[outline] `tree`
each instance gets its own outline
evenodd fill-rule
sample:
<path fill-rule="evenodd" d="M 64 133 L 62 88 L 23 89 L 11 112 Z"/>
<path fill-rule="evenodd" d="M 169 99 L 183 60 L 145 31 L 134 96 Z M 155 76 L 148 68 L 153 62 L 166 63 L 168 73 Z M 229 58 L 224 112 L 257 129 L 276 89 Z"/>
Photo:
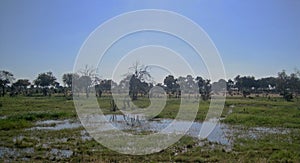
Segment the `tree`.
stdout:
<path fill-rule="evenodd" d="M 79 77 L 80 78 L 76 79 L 77 77 L 72 79 L 74 86 L 72 84 L 73 90 L 74 91 L 78 93 L 78 96 L 80 92 L 85 93 L 87 98 L 89 97 L 90 89 L 92 87 L 98 84 L 99 80 L 100 80 L 97 76 L 96 71 L 97 70 L 93 68 L 86 65 L 83 69 L 79 70 Z M 75 77 L 74 75 L 73 77 Z"/>
<path fill-rule="evenodd" d="M 270 87 L 275 87 L 276 85 L 276 78 L 272 77 L 268 77 L 266 78 L 262 78 L 257 80 L 258 87 L 262 89 L 270 89 Z"/>
<path fill-rule="evenodd" d="M 240 75 L 238 75 L 235 79 L 236 86 L 238 89 L 240 93 L 241 91 L 244 97 L 245 97 L 255 90 L 258 86 L 257 87 L 257 82 L 253 76 L 248 76 L 240 77 Z"/>
<path fill-rule="evenodd" d="M 168 75 L 164 80 L 164 85 L 166 86 L 166 90 L 168 93 L 172 93 L 173 94 L 175 92 L 176 88 L 176 83 L 177 85 L 176 81 L 177 81 L 174 77 L 173 75 Z"/>
<path fill-rule="evenodd" d="M 51 87 L 50 90 L 55 93 L 65 93 L 65 90 L 63 86 L 61 86 L 59 82 L 54 82 L 53 86 L 55 87 Z"/>
<path fill-rule="evenodd" d="M 50 93 L 48 91 L 49 87 L 51 86 L 55 86 L 56 77 L 51 73 L 53 72 L 45 72 L 47 73 L 43 73 L 39 74 L 36 80 L 34 80 L 34 84 L 39 87 L 41 87 L 43 91 L 43 95 L 46 96 L 49 94 L 50 95 Z"/>
<path fill-rule="evenodd" d="M 31 84 L 28 79 L 18 79 L 14 84 L 13 82 L 13 87 L 14 87 L 16 88 L 18 93 L 21 93 L 27 95 L 27 87 Z"/>
<path fill-rule="evenodd" d="M 126 78 L 130 78 L 129 83 L 129 95 L 131 96 L 132 100 L 137 100 L 139 91 L 140 92 L 142 92 L 142 90 L 145 90 L 145 84 L 141 84 L 148 81 L 152 81 L 152 78 L 149 71 L 149 68 L 150 67 L 139 64 L 139 62 L 136 62 L 133 66 L 128 69 L 132 72 L 127 73 Z"/>
<path fill-rule="evenodd" d="M 233 96 L 232 92 L 235 86 L 234 81 L 233 81 L 230 79 L 229 79 L 226 84 L 228 93 L 229 93 L 229 95 Z"/>
<path fill-rule="evenodd" d="M 4 96 L 5 95 L 5 91 L 6 87 L 9 83 L 12 83 L 14 79 L 13 74 L 7 71 L 2 70 L 1 72 L 0 70 L 0 85 L 2 90 L 2 94 L 0 95 Z"/>
<path fill-rule="evenodd" d="M 62 80 L 65 85 L 69 88 L 73 87 L 72 86 L 72 82 L 73 78 L 76 79 L 80 78 L 79 77 L 79 75 L 74 73 L 65 73 L 67 74 L 63 74 Z"/>
<path fill-rule="evenodd" d="M 137 63 L 133 64 L 133 66 L 128 69 L 134 72 L 133 73 L 133 74 L 136 78 L 143 82 L 146 81 L 152 81 L 152 78 L 149 71 L 150 67 L 149 66 L 145 66 L 139 63 L 139 62 L 135 62 Z M 129 72 L 128 76 L 129 74 L 129 77 L 132 73 Z"/>
<path fill-rule="evenodd" d="M 100 84 L 97 84 L 95 87 L 96 91 L 96 95 L 99 97 L 101 97 L 103 92 L 111 92 L 111 88 L 112 86 L 115 87 L 116 85 L 116 83 L 111 80 L 101 80 Z"/>
<path fill-rule="evenodd" d="M 89 89 L 92 84 L 92 80 L 90 76 L 82 76 L 80 77 L 79 77 L 78 81 L 78 85 L 80 89 L 83 89 L 86 94 L 87 99 L 89 96 Z"/>
<path fill-rule="evenodd" d="M 192 94 L 198 93 L 197 84 L 196 84 L 192 75 L 187 75 L 185 79 L 186 79 L 185 82 L 185 90 L 187 91 L 189 99 L 191 97 L 191 93 Z"/>
<path fill-rule="evenodd" d="M 206 100 L 210 99 L 211 93 L 211 86 L 210 81 L 211 80 L 207 79 L 206 80 L 201 77 L 197 76 L 199 77 L 196 77 L 197 84 L 199 88 L 199 92 L 202 98 L 202 99 L 206 101 Z"/>
<path fill-rule="evenodd" d="M 67 93 L 66 91 L 72 91 L 72 87 L 73 81 L 75 82 L 79 79 L 79 75 L 75 73 L 67 73 L 63 75 L 62 80 L 67 87 L 67 89 L 68 90 L 64 91 L 65 97 Z"/>
<path fill-rule="evenodd" d="M 291 93 L 292 93 L 296 96 L 299 92 L 299 86 L 300 80 L 297 74 L 298 73 L 291 73 L 289 77 L 289 83 L 288 81 L 289 85 L 289 86 Z"/>
<path fill-rule="evenodd" d="M 280 94 L 281 95 L 282 95 L 285 100 L 290 101 L 292 98 L 293 97 L 289 95 L 291 94 L 289 91 L 289 87 L 288 89 L 289 84 L 288 82 L 289 78 L 284 69 L 283 71 L 278 73 L 277 82 L 277 83 L 276 87 Z"/>
<path fill-rule="evenodd" d="M 259 92 L 267 93 L 267 94 L 271 92 L 274 92 L 275 90 L 277 79 L 274 77 L 268 77 L 266 78 L 262 78 L 257 80 L 257 87 L 258 85 Z"/>
<path fill-rule="evenodd" d="M 288 76 L 284 70 L 283 71 L 278 73 L 277 82 L 277 86 L 276 84 L 277 89 L 279 92 L 283 92 L 287 90 L 288 88 Z"/>
<path fill-rule="evenodd" d="M 196 78 L 197 84 L 199 88 L 199 94 L 201 94 L 202 96 L 203 92 L 205 83 L 205 81 L 202 77 L 198 76 Z"/>
<path fill-rule="evenodd" d="M 148 94 L 150 90 L 153 86 L 153 85 L 146 82 L 142 82 L 138 85 L 140 85 L 139 90 L 140 88 L 139 93 L 142 95 L 140 96 L 144 96 Z"/>
<path fill-rule="evenodd" d="M 138 92 L 140 91 L 140 87 L 141 83 L 140 79 L 138 79 L 136 75 L 132 75 L 131 79 L 130 77 L 129 88 L 129 95 L 131 95 L 132 100 L 137 100 L 138 96 Z"/>
<path fill-rule="evenodd" d="M 300 86 L 300 80 L 298 76 L 299 74 L 299 72 L 293 73 L 290 74 L 290 76 L 286 74 L 286 73 L 283 69 L 283 71 L 278 73 L 277 82 L 277 83 L 276 87 L 281 96 L 287 101 L 291 101 L 293 98 L 293 94 L 297 95 L 298 92 L 299 94 Z"/>
<path fill-rule="evenodd" d="M 222 92 L 225 93 L 227 86 L 226 88 L 227 82 L 223 79 L 221 79 L 217 82 L 213 82 L 212 85 L 214 93 L 218 93 Z"/>
<path fill-rule="evenodd" d="M 201 96 L 202 94 L 202 99 L 205 100 L 206 100 L 210 99 L 211 95 L 211 83 L 209 82 L 212 82 L 208 79 L 207 78 L 204 82 L 204 90 L 203 88 L 202 92 Z"/>
<path fill-rule="evenodd" d="M 190 93 L 194 93 L 195 88 L 196 84 L 192 75 L 187 75 L 186 78 L 186 85 L 189 92 Z"/>
<path fill-rule="evenodd" d="M 296 69 L 295 71 L 295 75 L 296 74 L 298 79 L 296 83 L 295 84 L 296 88 L 295 93 L 296 91 L 296 95 L 297 97 L 300 93 L 300 71 Z"/>

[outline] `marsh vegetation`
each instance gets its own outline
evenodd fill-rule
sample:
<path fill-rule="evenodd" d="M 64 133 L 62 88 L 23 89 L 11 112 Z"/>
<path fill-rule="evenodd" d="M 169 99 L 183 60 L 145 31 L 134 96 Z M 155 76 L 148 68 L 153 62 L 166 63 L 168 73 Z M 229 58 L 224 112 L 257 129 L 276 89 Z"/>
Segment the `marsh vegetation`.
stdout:
<path fill-rule="evenodd" d="M 47 161 L 94 162 L 150 162 L 173 161 L 214 162 L 223 161 L 236 162 L 244 161 L 248 162 L 257 161 L 261 162 L 274 161 L 292 161 L 296 162 L 300 160 L 300 108 L 300 101 L 296 99 L 290 103 L 279 97 L 274 97 L 270 98 L 264 97 L 245 98 L 241 97 L 231 97 L 227 98 L 224 110 L 216 130 L 206 140 L 199 140 L 195 135 L 204 119 L 209 106 L 209 101 L 202 101 L 199 105 L 199 109 L 194 123 L 187 135 L 180 139 L 180 141 L 158 153 L 142 156 L 123 155 L 108 149 L 95 141 L 84 129 L 77 118 L 76 111 L 75 112 L 73 101 L 62 96 L 30 97 L 19 96 L 14 98 L 8 97 L 4 97 L 0 98 L 0 127 L 1 131 L 0 158 L 3 161 L 28 161 L 43 162 Z M 159 115 L 156 116 L 152 125 L 156 125 L 157 128 L 166 126 L 176 115 L 180 101 L 176 98 L 168 98 L 166 106 Z M 112 115 L 110 101 L 112 96 L 104 95 L 98 101 L 103 112 L 108 116 Z M 156 131 L 146 129 L 133 131 L 132 129 L 122 128 L 128 132 L 133 132 L 136 134 L 149 134 Z M 134 102 L 137 106 L 146 107 L 149 102 L 148 98 L 140 98 Z M 122 122 L 115 121 L 116 125 L 122 125 Z M 121 114 L 120 110 L 113 113 L 116 114 Z"/>

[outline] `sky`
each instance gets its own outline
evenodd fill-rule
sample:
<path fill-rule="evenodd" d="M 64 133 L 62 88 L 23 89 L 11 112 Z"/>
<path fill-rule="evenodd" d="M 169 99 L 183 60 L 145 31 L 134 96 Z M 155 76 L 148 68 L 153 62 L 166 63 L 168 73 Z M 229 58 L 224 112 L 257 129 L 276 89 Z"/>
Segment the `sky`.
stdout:
<path fill-rule="evenodd" d="M 118 0 L 88 1 L 54 0 L 50 1 L 30 0 L 25 1 L 15 0 L 0 0 L 0 70 L 7 70 L 13 73 L 16 78 L 25 78 L 34 80 L 40 72 L 52 71 L 60 82 L 63 73 L 72 72 L 78 54 L 81 47 L 90 34 L 99 26 L 115 16 L 128 12 L 144 9 L 159 9 L 171 11 L 182 15 L 197 23 L 206 32 L 217 48 L 224 64 L 227 79 L 240 75 L 251 75 L 257 78 L 275 76 L 283 69 L 290 73 L 300 66 L 300 0 L 253 0 L 249 1 L 229 0 L 225 1 L 213 0 L 209 1 L 197 0 L 184 1 L 180 0 L 153 0 L 149 1 L 141 0 Z M 184 47 L 184 43 L 176 44 L 176 38 L 158 33 L 145 32 L 135 34 L 135 36 L 127 36 L 124 40 L 133 37 L 129 40 L 138 40 L 145 39 L 144 43 L 154 42 L 173 47 Z M 103 68 L 99 68 L 99 73 L 102 78 L 110 78 L 111 73 L 110 64 L 116 64 L 116 58 L 121 58 L 123 54 L 108 52 L 102 65 Z M 182 54 L 187 60 L 192 63 L 192 67 L 197 67 L 196 74 L 205 76 L 205 67 L 192 52 L 188 54 Z M 167 42 L 170 37 L 173 41 Z M 162 79 L 158 76 L 157 81 Z"/>

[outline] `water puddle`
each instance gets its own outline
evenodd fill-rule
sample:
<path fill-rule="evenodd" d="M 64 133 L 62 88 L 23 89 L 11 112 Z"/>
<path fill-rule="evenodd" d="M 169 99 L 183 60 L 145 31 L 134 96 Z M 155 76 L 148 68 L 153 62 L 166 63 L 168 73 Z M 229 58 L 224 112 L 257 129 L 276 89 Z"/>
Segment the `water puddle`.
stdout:
<path fill-rule="evenodd" d="M 29 130 L 55 130 L 70 129 L 77 128 L 82 126 L 80 122 L 75 122 L 68 119 L 66 120 L 51 120 L 39 121 L 37 122 L 35 127 L 30 128 Z"/>
<path fill-rule="evenodd" d="M 34 148 L 15 148 L 1 147 L 0 145 L 0 158 L 14 159 L 19 158 L 22 156 L 26 156 L 30 155 L 34 153 Z M 29 158 L 23 157 L 20 159 L 25 161 Z"/>
<path fill-rule="evenodd" d="M 106 120 L 99 125 L 99 121 L 96 120 L 102 117 L 95 115 L 92 116 L 86 117 L 90 125 L 95 125 L 95 129 L 98 131 L 109 131 L 113 129 L 118 129 L 127 132 L 129 131 L 134 134 L 138 134 L 147 132 L 149 134 L 162 131 L 168 134 L 173 133 L 171 134 L 177 133 L 181 134 L 186 133 L 186 134 L 195 138 L 199 138 L 200 131 L 203 126 L 203 122 L 177 121 L 173 121 L 172 119 L 158 118 L 160 119 L 147 120 L 140 115 L 139 116 L 133 115 L 129 116 L 119 115 L 105 115 Z M 262 135 L 269 134 L 288 134 L 290 130 L 286 129 L 261 127 L 245 128 L 241 126 L 237 126 L 229 125 L 223 123 L 219 123 L 217 119 L 213 119 L 210 121 L 206 121 L 207 124 L 215 126 L 211 133 L 207 137 L 208 141 L 224 145 L 232 145 L 234 135 L 239 135 L 238 137 L 257 139 Z M 66 120 L 50 120 L 40 121 L 36 123 L 36 126 L 27 130 L 53 130 L 72 129 L 77 128 L 82 126 L 80 122 L 68 119 Z M 93 140 L 88 133 L 84 129 L 80 136 L 83 141 Z M 190 124 L 191 126 L 187 132 L 186 129 Z M 172 123 L 173 123 L 173 127 L 170 127 Z"/>
<path fill-rule="evenodd" d="M 86 130 L 81 130 L 80 135 L 82 136 L 80 136 L 82 141 L 89 141 L 93 139 Z"/>
<path fill-rule="evenodd" d="M 247 128 L 240 126 L 231 126 L 232 136 L 232 138 L 234 134 L 237 135 L 237 138 L 243 138 L 254 139 L 258 139 L 262 137 L 263 136 L 270 134 L 284 134 L 282 135 L 288 134 L 291 132 L 290 129 L 282 128 L 277 128 L 259 127 L 253 127 Z"/>
<path fill-rule="evenodd" d="M 50 159 L 54 160 L 52 159 L 58 159 L 69 158 L 73 155 L 73 151 L 72 150 L 68 150 L 62 149 L 52 148 L 50 152 L 48 154 L 52 155 L 50 157 Z"/>
<path fill-rule="evenodd" d="M 170 119 L 158 118 L 160 119 L 147 120 L 140 116 L 133 115 L 129 116 L 119 115 L 106 115 L 105 118 L 107 120 L 102 122 L 108 125 L 99 125 L 99 123 L 92 123 L 98 120 L 100 118 L 96 115 L 87 118 L 91 125 L 95 125 L 95 130 L 102 131 L 109 131 L 113 129 L 117 129 L 134 134 L 150 134 L 163 131 L 168 134 L 185 133 L 188 135 L 195 138 L 199 138 L 199 132 L 206 122 L 209 127 L 212 123 L 215 127 L 205 140 L 201 139 L 197 145 L 200 146 L 204 146 L 208 144 L 213 148 L 217 144 L 222 145 L 226 151 L 231 151 L 235 139 L 240 138 L 259 139 L 261 136 L 271 134 L 289 134 L 291 130 L 283 128 L 276 128 L 258 127 L 246 128 L 242 126 L 222 124 L 216 119 L 212 119 L 211 121 L 201 122 L 177 121 Z M 67 120 L 48 120 L 36 122 L 36 126 L 26 130 L 43 130 L 56 131 L 64 129 L 74 129 L 82 126 L 80 122 L 75 120 L 65 119 Z M 53 138 L 46 144 L 42 144 L 42 149 L 47 149 L 46 156 L 52 160 L 58 160 L 72 157 L 74 154 L 73 150 L 67 149 L 52 148 L 53 144 L 65 143 L 70 139 L 68 138 Z M 0 146 L 0 158 L 11 160 L 21 160 L 25 161 L 31 158 L 35 152 L 34 148 L 13 148 Z M 79 139 L 84 142 L 94 140 L 86 130 L 81 130 L 80 135 L 69 135 L 73 139 Z M 25 137 L 21 135 L 13 138 L 14 143 L 22 142 Z M 185 132 L 185 128 L 190 125 L 192 126 Z M 174 127 L 168 128 L 173 123 Z M 39 137 L 37 141 L 41 142 Z"/>
<path fill-rule="evenodd" d="M 246 128 L 242 126 L 232 125 L 228 125 L 223 123 L 219 123 L 219 119 L 213 119 L 209 121 L 201 122 L 179 121 L 175 121 L 171 119 L 160 118 L 151 120 L 147 120 L 140 115 L 139 116 L 135 115 L 126 116 L 122 115 L 105 115 L 105 121 L 100 122 L 105 124 L 99 124 L 99 121 L 97 121 L 100 117 L 96 115 L 85 117 L 88 119 L 84 119 L 89 122 L 89 125 L 94 125 L 96 131 L 110 131 L 113 129 L 117 129 L 134 134 L 151 134 L 161 132 L 164 134 L 181 134 L 185 133 L 190 136 L 198 139 L 200 131 L 203 126 L 210 127 L 211 125 L 215 125 L 215 127 L 210 134 L 208 134 L 205 140 L 200 139 L 198 146 L 205 146 L 208 142 L 213 149 L 214 144 L 219 144 L 230 151 L 236 138 L 242 138 L 259 139 L 261 136 L 269 134 L 287 134 L 291 131 L 287 130 L 289 129 L 279 128 L 255 127 L 251 128 Z M 74 120 L 67 119 L 65 120 L 48 120 L 36 122 L 36 126 L 26 130 L 44 130 L 55 131 L 65 129 L 73 129 L 82 127 L 81 122 Z M 43 144 L 43 148 L 48 148 L 49 150 L 46 155 L 53 160 L 67 158 L 71 157 L 74 154 L 72 150 L 66 149 L 51 148 L 51 144 L 66 143 L 69 138 L 52 138 L 48 144 Z M 35 153 L 34 148 L 14 148 L 0 147 L 0 158 L 18 158 Z M 86 130 L 81 130 L 80 135 L 75 136 L 71 135 L 70 138 L 79 139 L 84 142 L 94 140 Z M 24 138 L 21 136 L 13 138 L 14 144 Z M 191 125 L 189 129 L 186 131 L 187 126 Z M 174 127 L 170 127 L 173 123 Z"/>
<path fill-rule="evenodd" d="M 202 122 L 192 122 L 190 129 L 186 133 L 186 134 L 195 138 L 199 138 L 199 134 L 202 127 L 205 122 L 209 126 L 216 126 L 209 135 L 208 133 L 207 140 L 210 142 L 216 143 L 232 147 L 236 134 L 238 138 L 245 138 L 258 139 L 262 136 L 269 134 L 287 134 L 290 132 L 289 129 L 281 128 L 256 127 L 249 128 L 245 128 L 241 126 L 224 124 L 225 123 L 221 123 L 216 119 L 211 119 L 210 121 Z M 163 118 L 151 120 L 146 120 L 140 117 L 138 120 L 124 117 L 124 115 L 106 115 L 105 118 L 110 122 L 102 122 L 105 123 L 109 123 L 109 125 L 99 125 L 102 127 L 97 127 L 94 129 L 101 131 L 109 131 L 113 128 L 125 131 L 133 131 L 138 133 L 140 132 L 149 131 L 150 133 L 155 132 L 159 132 L 167 128 L 174 121 L 171 119 L 165 119 Z M 167 130 L 170 133 L 185 133 L 185 129 L 191 122 L 187 121 L 176 121 L 173 129 L 172 127 Z M 96 119 L 100 119 L 95 115 L 88 118 L 91 123 Z M 86 139 L 90 136 L 85 135 L 82 139 Z M 94 125 L 99 124 L 98 122 Z"/>
<path fill-rule="evenodd" d="M 126 119 L 125 121 L 123 115 L 116 115 L 114 119 L 114 121 L 110 121 L 114 127 L 118 129 L 128 131 L 126 130 L 140 132 L 146 131 L 155 132 L 159 132 L 165 129 L 164 133 L 173 134 L 175 133 L 182 134 L 186 132 L 186 134 L 195 138 L 198 138 L 199 136 L 200 131 L 203 125 L 203 122 L 192 122 L 190 129 L 187 132 L 186 129 L 190 124 L 191 122 L 187 121 L 174 121 L 174 123 L 172 119 L 156 119 L 148 121 L 143 119 L 141 119 L 134 125 L 130 124 Z M 225 145 L 231 144 L 230 140 L 227 138 L 226 133 L 230 129 L 228 129 L 227 125 L 219 123 L 218 124 L 216 120 L 212 120 L 211 123 L 216 125 L 213 131 L 207 137 L 208 141 L 217 143 Z M 106 118 L 108 119 L 112 119 L 111 116 L 113 115 L 107 115 Z M 99 128 L 99 130 L 109 130 L 109 128 Z M 169 126 L 173 123 L 174 127 Z M 170 128 L 166 129 L 168 127 Z"/>
<path fill-rule="evenodd" d="M 29 161 L 32 156 L 33 156 L 35 151 L 34 148 L 30 147 L 31 148 L 16 148 L 0 147 L 0 158 L 4 158 L 6 160 L 16 160 Z M 50 160 L 58 160 L 66 158 L 70 158 L 73 154 L 73 151 L 71 150 L 62 149 L 52 148 L 51 150 L 46 153 L 46 154 Z"/>

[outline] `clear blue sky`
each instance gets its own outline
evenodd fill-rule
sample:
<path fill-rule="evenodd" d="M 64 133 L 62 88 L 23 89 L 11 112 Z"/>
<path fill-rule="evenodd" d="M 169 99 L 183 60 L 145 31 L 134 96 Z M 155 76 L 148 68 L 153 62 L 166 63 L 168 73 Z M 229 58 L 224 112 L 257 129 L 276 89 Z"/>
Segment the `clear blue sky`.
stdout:
<path fill-rule="evenodd" d="M 57 78 L 61 79 L 62 74 L 66 72 L 71 72 L 78 52 L 81 46 L 90 33 L 97 27 L 105 21 L 117 15 L 127 12 L 140 9 L 163 9 L 173 11 L 183 15 L 191 19 L 202 27 L 212 39 L 219 51 L 224 63 L 227 78 L 234 78 L 237 74 L 246 75 L 253 75 L 257 77 L 276 76 L 276 73 L 284 69 L 291 73 L 296 68 L 300 68 L 300 0 L 261 0 L 242 1 L 236 0 L 220 1 L 216 0 L 210 1 L 192 0 L 188 1 L 176 0 L 150 0 L 152 1 L 138 0 L 134 1 L 128 0 L 83 1 L 59 0 L 44 1 L 36 0 L 30 0 L 24 1 L 18 0 L 0 0 L 0 69 L 8 70 L 12 72 L 16 78 L 28 78 L 32 81 L 40 72 L 52 71 Z"/>

